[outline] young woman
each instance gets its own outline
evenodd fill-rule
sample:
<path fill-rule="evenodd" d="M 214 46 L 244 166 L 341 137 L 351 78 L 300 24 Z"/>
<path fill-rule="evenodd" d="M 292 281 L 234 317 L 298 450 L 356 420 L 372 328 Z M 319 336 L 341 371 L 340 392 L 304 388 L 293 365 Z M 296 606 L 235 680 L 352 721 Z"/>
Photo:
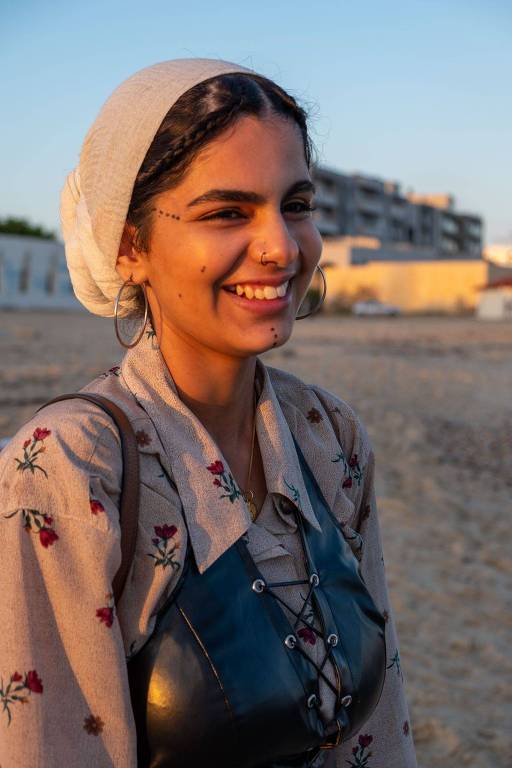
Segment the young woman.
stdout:
<path fill-rule="evenodd" d="M 136 547 L 122 596 L 115 604 L 112 585 L 121 560 L 120 496 L 123 468 L 119 433 L 112 419 L 94 404 L 77 399 L 50 404 L 24 425 L 0 455 L 2 554 L 0 660 L 0 765 L 80 768 L 116 766 L 269 768 L 322 765 L 409 768 L 416 766 L 392 610 L 388 600 L 374 492 L 374 459 L 366 431 L 352 409 L 335 395 L 263 363 L 257 355 L 287 342 L 320 259 L 321 239 L 313 221 L 314 191 L 306 114 L 278 85 L 239 65 L 216 60 L 188 59 L 165 62 L 135 73 L 112 94 L 87 135 L 77 170 L 69 175 L 62 196 L 62 222 L 69 268 L 76 296 L 92 313 L 115 317 L 115 331 L 128 350 L 122 361 L 80 391 L 105 396 L 124 410 L 135 432 L 139 449 L 140 493 Z M 123 317 L 144 318 L 133 340 L 123 339 Z"/>

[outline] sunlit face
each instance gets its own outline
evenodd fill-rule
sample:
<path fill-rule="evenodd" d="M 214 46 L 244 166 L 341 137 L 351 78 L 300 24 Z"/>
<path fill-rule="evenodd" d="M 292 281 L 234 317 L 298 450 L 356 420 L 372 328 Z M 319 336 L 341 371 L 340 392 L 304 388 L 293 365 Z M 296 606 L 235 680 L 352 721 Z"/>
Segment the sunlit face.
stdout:
<path fill-rule="evenodd" d="M 305 159 L 301 132 L 295 123 L 276 116 L 263 119 L 245 116 L 201 150 L 180 185 L 156 197 L 150 248 L 146 262 L 148 296 L 155 323 L 172 345 L 172 336 L 194 347 L 200 346 L 231 356 L 246 357 L 282 344 L 289 338 L 298 308 L 306 292 L 321 254 L 321 238 L 312 218 L 313 187 Z M 258 300 L 256 290 L 276 298 Z"/>

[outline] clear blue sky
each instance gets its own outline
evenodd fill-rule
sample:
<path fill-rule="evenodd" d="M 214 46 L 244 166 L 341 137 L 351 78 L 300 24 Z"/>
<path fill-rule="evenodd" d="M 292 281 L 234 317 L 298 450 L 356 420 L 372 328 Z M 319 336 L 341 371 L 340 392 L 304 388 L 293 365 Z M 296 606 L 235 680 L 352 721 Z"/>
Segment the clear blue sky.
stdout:
<path fill-rule="evenodd" d="M 142 67 L 166 59 L 192 56 L 219 57 L 245 64 L 278 81 L 313 110 L 313 135 L 322 163 L 346 172 L 358 171 L 394 180 L 418 192 L 448 192 L 455 195 L 458 208 L 485 216 L 487 242 L 512 239 L 512 3 L 508 0 L 405 0 L 359 1 L 247 0 L 146 1 L 2 0 L 0 12 L 1 130 L 0 155 L 0 216 L 19 215 L 57 229 L 59 194 L 65 175 L 76 164 L 83 137 L 105 98 L 126 77 Z"/>

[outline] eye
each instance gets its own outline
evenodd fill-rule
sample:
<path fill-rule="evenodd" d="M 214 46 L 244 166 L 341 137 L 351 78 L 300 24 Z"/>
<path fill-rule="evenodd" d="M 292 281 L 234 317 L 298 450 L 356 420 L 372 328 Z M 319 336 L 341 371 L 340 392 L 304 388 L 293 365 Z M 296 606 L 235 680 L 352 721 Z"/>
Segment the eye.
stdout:
<path fill-rule="evenodd" d="M 228 220 L 236 218 L 242 213 L 236 209 L 224 209 L 212 214 L 207 216 L 200 220 L 205 221 L 213 219 L 224 219 Z"/>
<path fill-rule="evenodd" d="M 313 205 L 302 200 L 297 200 L 289 203 L 285 206 L 287 210 L 291 207 L 296 209 L 289 212 L 293 213 L 308 213 L 312 212 L 316 210 L 316 206 Z"/>

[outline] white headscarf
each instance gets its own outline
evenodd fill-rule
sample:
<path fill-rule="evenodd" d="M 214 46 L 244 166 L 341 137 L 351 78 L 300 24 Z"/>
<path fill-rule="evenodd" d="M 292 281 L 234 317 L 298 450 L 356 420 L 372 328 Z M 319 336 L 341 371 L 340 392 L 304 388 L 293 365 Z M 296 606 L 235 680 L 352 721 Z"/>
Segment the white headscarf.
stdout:
<path fill-rule="evenodd" d="M 74 291 L 80 302 L 92 313 L 103 316 L 114 316 L 114 301 L 123 281 L 115 269 L 120 243 L 136 176 L 161 122 L 170 108 L 182 94 L 198 83 L 220 74 L 240 72 L 255 73 L 250 69 L 222 60 L 194 58 L 170 60 L 142 69 L 126 80 L 116 89 L 105 103 L 87 135 L 82 148 L 78 167 L 68 175 L 61 196 L 61 221 L 68 267 Z M 118 315 L 127 315 L 136 308 L 136 286 L 128 286 L 123 293 L 123 302 Z"/>

